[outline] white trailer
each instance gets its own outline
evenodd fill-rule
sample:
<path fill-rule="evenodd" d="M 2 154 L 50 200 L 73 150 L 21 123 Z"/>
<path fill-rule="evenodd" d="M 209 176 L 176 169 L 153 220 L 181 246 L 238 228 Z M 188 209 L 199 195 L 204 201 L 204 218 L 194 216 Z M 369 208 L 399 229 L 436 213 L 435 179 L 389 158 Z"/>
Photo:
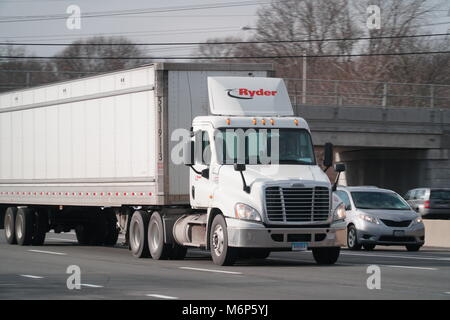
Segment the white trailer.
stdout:
<path fill-rule="evenodd" d="M 29 245 L 43 245 L 47 231 L 64 232 L 75 229 L 80 244 L 115 245 L 120 227 L 125 232 L 133 255 L 140 257 L 151 255 L 155 259 L 184 257 L 187 247 L 211 248 L 210 230 L 214 217 L 219 214 L 225 218 L 234 216 L 233 210 L 217 207 L 207 184 L 198 184 L 199 180 L 211 182 L 207 173 L 204 178 L 191 162 L 192 170 L 170 159 L 179 141 L 172 141 L 177 129 L 197 131 L 212 123 L 224 126 L 235 113 L 222 113 L 228 102 L 222 98 L 212 97 L 211 87 L 208 95 L 208 78 L 263 79 L 272 75 L 271 64 L 195 64 L 157 63 L 136 68 L 0 94 L 0 214 L 4 214 L 4 224 L 7 241 L 12 244 Z M 337 204 L 332 204 L 330 182 L 320 175 L 320 184 L 328 194 L 326 218 L 320 221 L 320 231 L 318 221 L 310 221 L 308 235 L 336 233 L 333 217 Z M 267 110 L 273 110 L 272 118 L 287 116 L 275 107 L 272 102 L 265 108 L 240 113 L 241 119 L 232 120 L 242 127 L 248 127 L 245 117 L 267 115 Z M 268 251 L 292 246 L 295 241 L 286 240 L 281 243 L 259 245 L 234 243 L 230 245 L 244 248 L 257 246 L 259 255 L 264 257 Z M 301 118 L 291 119 L 281 118 L 274 121 L 289 127 L 301 120 L 303 128 L 309 132 Z M 320 244 L 309 237 L 309 246 L 338 247 L 337 239 Z M 300 230 L 305 230 L 305 222 L 288 223 L 290 232 L 279 229 L 283 237 L 296 232 L 291 226 L 301 224 Z M 215 259 L 216 264 L 232 263 L 238 255 L 233 253 L 232 258 Z M 200 165 L 213 175 L 219 163 Z M 255 90 L 247 94 L 258 95 L 262 93 Z M 264 199 L 256 198 L 256 202 L 266 203 Z"/>

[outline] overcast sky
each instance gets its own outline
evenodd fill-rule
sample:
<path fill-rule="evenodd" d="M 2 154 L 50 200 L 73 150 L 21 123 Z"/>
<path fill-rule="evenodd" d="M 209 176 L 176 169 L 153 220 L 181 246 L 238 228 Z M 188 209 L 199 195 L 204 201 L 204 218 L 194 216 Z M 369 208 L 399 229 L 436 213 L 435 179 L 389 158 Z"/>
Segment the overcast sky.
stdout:
<path fill-rule="evenodd" d="M 154 42 L 203 41 L 212 37 L 235 36 L 251 38 L 252 31 L 242 31 L 243 26 L 255 26 L 257 9 L 263 3 L 267 3 L 271 0 L 238 1 L 234 0 L 118 0 L 0 0 L 0 41 L 46 42 L 58 42 L 67 43 L 79 38 L 97 35 L 124 35 L 136 42 Z M 97 12 L 140 9 L 143 11 L 153 9 L 168 9 L 176 7 L 181 7 L 185 8 L 194 5 L 209 5 L 229 3 L 229 5 L 252 2 L 253 5 L 197 10 L 188 10 L 159 13 L 146 13 L 122 16 L 97 17 L 93 18 L 81 18 L 81 30 L 68 30 L 65 18 L 57 20 L 18 22 L 1 22 L 1 20 L 15 16 L 58 15 L 69 16 L 66 12 L 68 5 L 76 5 L 80 7 L 82 14 Z M 444 5 L 433 23 L 449 22 L 447 25 L 438 25 L 430 27 L 433 32 L 446 32 L 450 27 L 450 0 L 444 0 Z M 189 54 L 193 48 L 179 47 L 167 49 L 156 48 L 145 51 L 152 56 L 160 55 L 171 56 Z M 52 54 L 61 49 L 57 47 L 33 47 L 29 49 L 35 54 L 42 55 Z"/>

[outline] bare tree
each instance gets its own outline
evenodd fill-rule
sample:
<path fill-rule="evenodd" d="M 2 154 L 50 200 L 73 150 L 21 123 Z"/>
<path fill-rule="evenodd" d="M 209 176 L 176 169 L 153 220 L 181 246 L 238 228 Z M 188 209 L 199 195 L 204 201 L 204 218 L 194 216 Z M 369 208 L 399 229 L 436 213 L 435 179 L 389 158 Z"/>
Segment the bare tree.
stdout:
<path fill-rule="evenodd" d="M 129 68 L 143 64 L 147 61 L 144 58 L 140 59 L 126 59 L 132 57 L 144 57 L 144 50 L 135 45 L 129 40 L 123 37 L 93 37 L 86 40 L 80 40 L 75 42 L 67 47 L 60 53 L 55 56 L 68 59 L 59 59 L 54 63 L 56 71 L 60 72 L 59 77 L 64 79 L 78 77 L 80 74 L 66 73 L 61 72 L 71 71 L 97 73 Z M 91 59 L 70 59 L 70 57 L 91 57 Z M 95 59 L 98 58 L 107 58 L 109 57 L 121 57 L 117 59 Z"/>

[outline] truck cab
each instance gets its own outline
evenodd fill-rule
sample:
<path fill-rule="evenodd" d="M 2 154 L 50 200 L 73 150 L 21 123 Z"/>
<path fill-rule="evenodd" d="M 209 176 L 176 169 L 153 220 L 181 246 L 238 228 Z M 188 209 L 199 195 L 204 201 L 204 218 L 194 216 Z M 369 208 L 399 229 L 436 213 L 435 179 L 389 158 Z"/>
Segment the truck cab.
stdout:
<path fill-rule="evenodd" d="M 207 245 L 216 264 L 223 265 L 231 264 L 241 256 L 265 257 L 272 251 L 299 250 L 311 249 L 317 262 L 321 264 L 332 264 L 337 260 L 341 247 L 345 242 L 345 208 L 340 199 L 332 194 L 333 187 L 325 172 L 320 168 L 316 160 L 309 126 L 304 119 L 294 116 L 292 107 L 283 79 L 256 77 L 208 77 L 210 115 L 196 117 L 193 121 L 189 141 L 184 147 L 185 162 L 190 168 L 190 206 L 196 210 L 206 210 L 207 234 Z M 328 159 L 332 158 L 332 151 L 328 148 Z"/>

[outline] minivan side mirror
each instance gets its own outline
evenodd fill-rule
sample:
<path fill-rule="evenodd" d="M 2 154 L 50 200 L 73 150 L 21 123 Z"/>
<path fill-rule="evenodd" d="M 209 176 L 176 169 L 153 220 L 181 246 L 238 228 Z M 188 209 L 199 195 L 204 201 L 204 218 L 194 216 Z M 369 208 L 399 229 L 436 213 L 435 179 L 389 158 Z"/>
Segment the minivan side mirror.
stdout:
<path fill-rule="evenodd" d="M 190 140 L 189 139 L 183 146 L 183 161 L 184 165 L 188 166 L 192 166 L 194 163 L 194 141 Z"/>
<path fill-rule="evenodd" d="M 333 144 L 328 142 L 329 143 L 325 143 L 324 148 L 324 153 L 323 166 L 325 167 L 325 171 L 333 165 Z"/>

